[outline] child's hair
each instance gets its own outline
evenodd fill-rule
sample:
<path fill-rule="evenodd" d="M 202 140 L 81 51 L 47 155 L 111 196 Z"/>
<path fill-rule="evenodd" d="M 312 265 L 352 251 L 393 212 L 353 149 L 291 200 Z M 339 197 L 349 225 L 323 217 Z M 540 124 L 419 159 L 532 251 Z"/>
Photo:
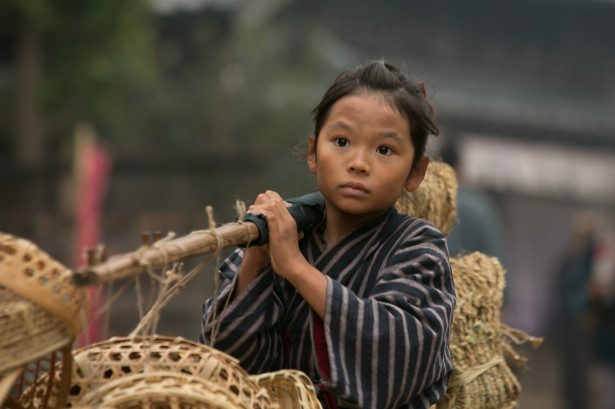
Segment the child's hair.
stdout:
<path fill-rule="evenodd" d="M 426 97 L 424 86 L 411 81 L 405 74 L 395 67 L 380 59 L 344 72 L 338 76 L 334 83 L 328 88 L 319 104 L 312 111 L 314 123 L 315 150 L 319 134 L 328 116 L 331 107 L 341 98 L 364 91 L 382 94 L 392 107 L 407 118 L 410 126 L 410 137 L 415 150 L 412 166 L 416 165 L 425 153 L 427 139 L 430 134 L 438 135 L 439 129 L 435 122 L 435 116 L 433 107 Z"/>

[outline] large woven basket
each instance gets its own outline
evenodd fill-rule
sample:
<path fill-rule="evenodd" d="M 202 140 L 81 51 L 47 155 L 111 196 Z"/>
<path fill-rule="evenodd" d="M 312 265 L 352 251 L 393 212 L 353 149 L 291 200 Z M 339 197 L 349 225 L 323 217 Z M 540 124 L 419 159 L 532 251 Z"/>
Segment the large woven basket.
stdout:
<path fill-rule="evenodd" d="M 27 391 L 32 390 L 31 384 L 44 373 L 55 370 L 57 362 L 64 362 L 64 367 L 69 366 L 71 361 L 71 345 L 83 327 L 86 304 L 86 292 L 76 288 L 70 284 L 71 272 L 30 241 L 0 232 L 0 334 L 0 383 L 5 385 L 0 391 L 0 400 L 5 406 L 16 407 L 29 407 L 35 404 Z M 70 373 L 55 373 L 49 382 L 59 382 L 53 385 L 47 385 L 48 393 L 39 396 L 38 406 L 63 405 L 66 398 L 66 390 Z M 13 382 L 7 387 L 9 378 Z"/>
<path fill-rule="evenodd" d="M 174 338 L 157 335 L 144 337 L 115 337 L 75 351 L 67 407 L 83 406 L 138 407 L 148 401 L 155 407 L 197 407 L 202 408 L 212 400 L 219 399 L 221 405 L 232 404 L 234 408 L 320 408 L 313 385 L 308 377 L 296 371 L 282 371 L 252 377 L 240 366 L 235 358 L 211 347 L 179 337 Z M 158 381 L 168 389 L 168 396 L 174 398 L 159 406 L 154 403 L 166 398 L 159 393 Z M 118 388 L 118 394 L 110 395 L 110 388 Z M 41 377 L 40 383 L 44 385 L 48 383 L 46 376 Z M 179 387 L 184 381 L 191 386 Z M 188 402 L 198 397 L 193 406 Z M 43 387 L 37 393 L 46 393 Z M 142 390 L 143 396 L 137 394 Z"/>
<path fill-rule="evenodd" d="M 104 341 L 90 345 L 74 352 L 71 378 L 67 406 L 81 405 L 85 395 L 92 394 L 101 387 L 120 378 L 152 372 L 165 372 L 190 375 L 209 380 L 240 396 L 242 401 L 249 405 L 267 407 L 271 403 L 268 396 L 248 375 L 238 364 L 236 359 L 222 352 L 180 337 L 175 338 L 159 336 L 149 337 L 114 337 Z M 41 379 L 42 384 L 47 383 L 44 375 Z M 37 392 L 44 393 L 44 389 Z"/>

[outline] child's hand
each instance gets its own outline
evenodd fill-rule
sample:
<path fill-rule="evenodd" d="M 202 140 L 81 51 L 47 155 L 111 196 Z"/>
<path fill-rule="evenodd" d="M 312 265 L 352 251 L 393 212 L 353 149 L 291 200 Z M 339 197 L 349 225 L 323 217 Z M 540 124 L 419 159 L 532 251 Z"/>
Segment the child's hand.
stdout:
<path fill-rule="evenodd" d="M 295 221 L 288 211 L 290 204 L 284 201 L 278 193 L 271 191 L 267 191 L 258 195 L 254 204 L 248 208 L 248 212 L 257 215 L 263 215 L 267 222 L 269 233 L 269 244 L 261 247 L 264 250 L 269 252 L 269 256 L 272 266 L 277 273 L 283 276 L 294 266 L 296 261 L 304 258 L 299 249 L 298 243 L 300 235 L 297 231 L 297 226 Z"/>
<path fill-rule="evenodd" d="M 264 216 L 267 222 L 269 233 L 269 245 L 262 247 L 268 248 L 271 264 L 275 272 L 289 281 L 319 316 L 323 318 L 325 313 L 326 295 L 328 282 L 326 276 L 319 271 L 308 262 L 301 252 L 298 244 L 300 236 L 297 231 L 297 226 L 295 221 L 288 210 L 289 206 L 276 192 L 268 191 L 257 197 L 256 203 L 247 210 L 251 213 Z"/>

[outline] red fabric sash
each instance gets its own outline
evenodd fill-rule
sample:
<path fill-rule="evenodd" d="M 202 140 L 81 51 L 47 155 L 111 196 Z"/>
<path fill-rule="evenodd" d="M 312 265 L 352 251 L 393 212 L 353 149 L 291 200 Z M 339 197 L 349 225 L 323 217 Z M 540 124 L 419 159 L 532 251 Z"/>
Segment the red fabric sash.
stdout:
<path fill-rule="evenodd" d="M 324 334 L 324 324 L 321 318 L 312 311 L 313 323 L 313 341 L 316 351 L 317 362 L 320 369 L 320 373 L 323 380 L 330 381 L 330 367 L 328 357 L 327 345 Z M 334 396 L 321 382 L 317 385 L 320 389 L 324 400 L 325 405 L 327 409 L 338 409 L 337 399 Z"/>

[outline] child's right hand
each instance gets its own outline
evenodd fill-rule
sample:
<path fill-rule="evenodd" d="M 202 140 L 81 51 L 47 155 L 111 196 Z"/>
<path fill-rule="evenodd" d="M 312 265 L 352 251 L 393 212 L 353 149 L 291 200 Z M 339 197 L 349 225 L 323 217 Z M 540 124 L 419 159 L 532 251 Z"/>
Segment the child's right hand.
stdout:
<path fill-rule="evenodd" d="M 272 264 L 272 258 L 269 244 L 258 246 L 251 246 L 246 249 L 242 263 L 239 272 L 238 283 L 236 289 L 236 294 L 238 294 L 267 267 Z M 277 202 L 282 201 L 287 208 L 291 206 L 288 202 L 283 201 L 277 193 L 271 191 L 267 191 L 259 194 L 255 200 L 254 204 L 249 207 L 248 212 L 257 215 L 261 215 L 265 216 L 265 211 L 271 211 L 272 201 Z M 294 228 L 293 233 L 298 239 L 303 235 L 296 232 L 296 225 L 291 217 Z M 273 233 L 270 228 L 270 240 L 277 238 L 277 230 Z M 282 240 L 283 245 L 278 244 L 278 248 L 288 243 L 286 240 Z M 274 268 L 279 267 L 274 264 Z"/>

